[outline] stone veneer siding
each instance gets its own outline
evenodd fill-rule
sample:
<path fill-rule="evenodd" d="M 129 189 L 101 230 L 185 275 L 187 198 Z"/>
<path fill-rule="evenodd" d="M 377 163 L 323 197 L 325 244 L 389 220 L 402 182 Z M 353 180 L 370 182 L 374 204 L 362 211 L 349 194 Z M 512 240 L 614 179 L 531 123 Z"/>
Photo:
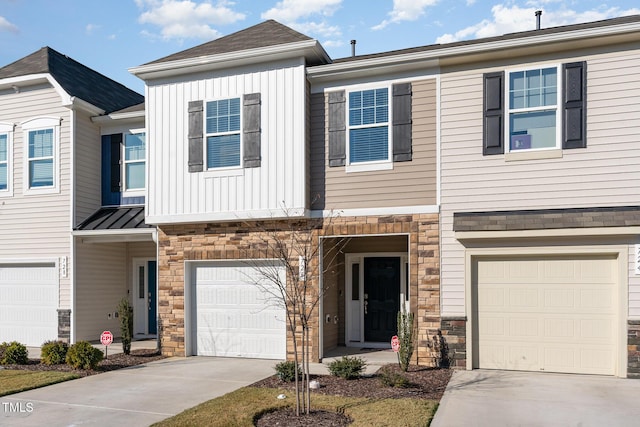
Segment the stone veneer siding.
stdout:
<path fill-rule="evenodd" d="M 520 230 L 608 227 L 617 227 L 636 226 L 640 225 L 640 207 L 626 207 L 577 208 L 565 209 L 530 210 L 493 212 L 454 212 L 454 222 L 453 227 L 454 231 L 495 231 Z"/>
<path fill-rule="evenodd" d="M 71 316 L 71 309 L 57 309 L 58 317 L 58 340 L 68 343 L 70 342 Z"/>
<path fill-rule="evenodd" d="M 627 352 L 628 356 L 627 377 L 630 378 L 640 379 L 640 320 L 628 320 L 628 333 Z"/>
<path fill-rule="evenodd" d="M 253 258 L 257 259 L 270 257 L 264 240 L 269 237 L 251 224 L 236 223 L 171 225 L 159 227 L 159 291 L 158 295 L 162 353 L 168 356 L 185 356 L 184 334 L 185 330 L 184 293 L 185 261 L 196 260 L 229 260 Z M 429 346 L 431 337 L 440 329 L 439 214 L 416 214 L 410 215 L 338 217 L 325 220 L 324 228 L 317 231 L 317 236 L 346 236 L 398 234 L 409 234 L 410 278 L 410 302 L 412 312 L 416 313 L 418 336 L 417 350 L 415 354 L 415 361 L 422 365 L 433 365 L 433 356 Z M 310 331 L 312 341 L 311 358 L 315 361 L 319 360 L 318 320 L 317 315 Z M 292 337 L 287 337 L 287 357 L 292 358 Z M 285 221 L 272 222 L 275 227 L 287 228 Z"/>
<path fill-rule="evenodd" d="M 443 317 L 441 321 L 441 329 L 442 335 L 447 346 L 448 365 L 452 368 L 466 369 L 467 358 L 466 349 L 466 329 L 467 319 L 464 317 Z"/>

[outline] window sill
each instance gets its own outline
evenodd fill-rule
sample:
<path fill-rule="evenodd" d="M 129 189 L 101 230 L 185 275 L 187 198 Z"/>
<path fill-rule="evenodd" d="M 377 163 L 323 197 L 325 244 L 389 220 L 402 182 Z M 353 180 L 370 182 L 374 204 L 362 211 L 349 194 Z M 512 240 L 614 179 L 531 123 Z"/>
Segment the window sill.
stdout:
<path fill-rule="evenodd" d="M 233 168 L 212 169 L 210 170 L 204 171 L 204 178 L 231 177 L 244 176 L 244 168 L 240 167 L 235 167 Z"/>
<path fill-rule="evenodd" d="M 139 190 L 126 190 L 120 194 L 122 194 L 122 197 L 144 197 L 145 195 L 145 189 L 141 189 Z"/>
<path fill-rule="evenodd" d="M 379 163 L 373 163 L 357 164 L 347 165 L 345 169 L 346 173 L 363 172 L 374 171 L 389 170 L 393 170 L 393 162 L 381 162 Z"/>
<path fill-rule="evenodd" d="M 49 194 L 56 194 L 60 193 L 60 189 L 57 187 L 42 187 L 38 188 L 28 188 L 23 191 L 24 196 L 33 196 Z"/>
<path fill-rule="evenodd" d="M 562 149 L 552 149 L 550 150 L 529 151 L 517 152 L 510 152 L 505 154 L 505 162 L 517 161 L 534 160 L 561 158 L 563 157 Z"/>

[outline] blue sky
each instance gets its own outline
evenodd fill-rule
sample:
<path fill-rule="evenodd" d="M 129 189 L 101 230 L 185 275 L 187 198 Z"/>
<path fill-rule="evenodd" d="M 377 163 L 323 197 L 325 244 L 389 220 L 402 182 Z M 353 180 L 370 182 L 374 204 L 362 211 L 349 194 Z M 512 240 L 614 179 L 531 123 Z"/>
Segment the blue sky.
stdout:
<path fill-rule="evenodd" d="M 47 45 L 141 93 L 144 89 L 143 82 L 128 73 L 127 69 L 254 25 L 266 19 L 274 19 L 320 41 L 332 58 L 350 56 L 350 39 L 357 39 L 357 54 L 363 54 L 498 35 L 535 28 L 534 10 L 543 9 L 542 27 L 572 24 L 640 13 L 640 8 L 632 0 L 614 0 L 604 3 L 599 0 L 329 0 L 22 0 L 0 0 L 0 66 L 6 65 Z"/>

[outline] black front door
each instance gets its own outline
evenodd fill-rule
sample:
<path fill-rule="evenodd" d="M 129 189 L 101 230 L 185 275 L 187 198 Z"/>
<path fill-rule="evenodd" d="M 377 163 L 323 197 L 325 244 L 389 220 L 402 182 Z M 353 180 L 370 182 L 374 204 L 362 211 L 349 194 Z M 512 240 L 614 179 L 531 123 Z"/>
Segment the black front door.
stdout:
<path fill-rule="evenodd" d="M 397 333 L 397 315 L 400 308 L 399 303 L 401 278 L 400 273 L 400 257 L 366 257 L 364 261 L 364 333 L 365 341 L 372 342 L 390 342 L 391 337 Z"/>

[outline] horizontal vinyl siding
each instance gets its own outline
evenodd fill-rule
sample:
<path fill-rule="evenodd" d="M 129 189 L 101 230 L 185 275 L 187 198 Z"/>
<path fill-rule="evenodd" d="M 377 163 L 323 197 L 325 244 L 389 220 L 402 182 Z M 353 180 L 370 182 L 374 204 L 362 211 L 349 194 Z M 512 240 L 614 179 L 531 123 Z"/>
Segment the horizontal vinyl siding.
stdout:
<path fill-rule="evenodd" d="M 251 216 L 251 212 L 266 209 L 305 208 L 305 110 L 306 84 L 304 67 L 301 61 L 291 61 L 283 64 L 274 64 L 268 69 L 234 70 L 239 74 L 192 75 L 182 81 L 150 83 L 147 89 L 148 140 L 153 142 L 149 147 L 149 186 L 148 215 L 159 218 L 168 215 L 200 214 L 213 221 L 217 212 Z M 189 101 L 223 99 L 251 93 L 261 93 L 261 167 L 240 170 L 192 173 L 188 173 L 188 123 L 187 106 Z"/>
<path fill-rule="evenodd" d="M 36 87 L 24 88 L 18 93 L 4 93 L 0 95 L 0 122 L 15 123 L 13 138 L 13 197 L 0 197 L 0 259 L 49 258 L 67 257 L 71 269 L 70 246 L 70 224 L 71 220 L 70 203 L 70 114 L 68 109 L 62 106 L 60 98 L 53 88 L 42 85 Z M 23 195 L 24 164 L 26 149 L 21 122 L 43 116 L 61 117 L 62 121 L 60 126 L 59 193 Z M 60 279 L 59 302 L 60 308 L 70 308 L 70 281 L 68 277 Z"/>
<path fill-rule="evenodd" d="M 76 116 L 75 180 L 76 184 L 76 207 L 75 224 L 79 224 L 101 206 L 101 140 L 99 128 L 90 121 L 90 117 L 81 113 L 77 113 Z"/>
<path fill-rule="evenodd" d="M 75 325 L 76 329 L 75 340 L 98 340 L 102 331 L 109 330 L 116 336 L 120 336 L 120 330 L 119 319 L 113 316 L 121 299 L 127 296 L 127 277 L 126 270 L 127 266 L 126 249 L 126 243 L 92 244 L 83 244 L 79 242 L 76 247 L 76 257 L 77 261 L 76 274 Z"/>
<path fill-rule="evenodd" d="M 637 70 L 640 65 L 640 53 L 637 49 L 617 52 L 593 52 L 588 56 L 579 56 L 561 61 L 553 60 L 545 63 L 587 61 L 587 149 L 563 150 L 563 158 L 506 162 L 503 155 L 482 156 L 483 72 L 504 70 L 503 65 L 493 68 L 451 71 L 444 69 L 441 81 L 442 215 L 442 315 L 464 315 L 464 247 L 453 238 L 453 212 L 638 205 L 640 199 L 640 78 Z M 630 303 L 630 315 L 640 316 L 640 283 L 634 278 L 630 282 L 630 295 L 635 295 Z"/>
<path fill-rule="evenodd" d="M 413 117 L 412 134 L 412 144 L 413 156 L 411 162 L 395 162 L 392 170 L 345 173 L 345 167 L 328 167 L 327 103 L 325 94 L 312 94 L 311 117 L 311 198 L 314 209 L 344 209 L 428 205 L 436 205 L 436 173 L 436 115 L 437 103 L 435 78 L 412 83 L 412 113 Z"/>

